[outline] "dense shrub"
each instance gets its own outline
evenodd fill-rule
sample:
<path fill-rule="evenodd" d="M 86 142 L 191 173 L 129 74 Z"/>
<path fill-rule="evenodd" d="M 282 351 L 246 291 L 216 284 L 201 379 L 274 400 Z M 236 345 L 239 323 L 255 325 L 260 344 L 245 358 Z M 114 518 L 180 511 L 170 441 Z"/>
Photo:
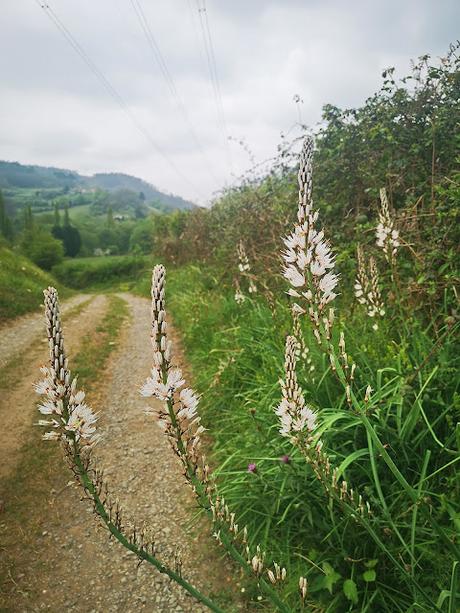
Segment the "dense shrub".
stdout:
<path fill-rule="evenodd" d="M 27 232 L 22 241 L 22 250 L 26 256 L 38 266 L 46 270 L 51 270 L 52 267 L 60 263 L 64 256 L 64 248 L 62 242 L 54 237 L 46 231 L 40 229 L 36 229 L 32 232 Z"/>
<path fill-rule="evenodd" d="M 85 288 L 92 285 L 115 284 L 119 281 L 126 281 L 135 282 L 139 275 L 151 266 L 149 258 L 138 256 L 107 256 L 103 257 L 82 258 L 74 260 L 66 260 L 61 264 L 53 268 L 53 274 L 63 283 L 70 287 L 77 289 Z"/>
<path fill-rule="evenodd" d="M 321 218 L 329 227 L 342 264 L 341 271 L 350 283 L 354 274 L 353 257 L 357 243 L 372 244 L 377 214 L 379 189 L 386 186 L 392 206 L 396 209 L 405 248 L 401 257 L 401 282 L 411 288 L 411 297 L 414 308 L 425 307 L 433 313 L 448 287 L 458 279 L 457 248 L 460 237 L 460 220 L 458 160 L 458 138 L 455 127 L 460 113 L 460 73 L 457 49 L 452 48 L 440 62 L 431 62 L 428 56 L 420 58 L 409 75 L 397 82 L 392 68 L 384 71 L 382 88 L 358 109 L 340 109 L 327 104 L 323 111 L 323 122 L 317 130 L 316 144 L 314 198 L 321 212 Z M 276 284 L 282 236 L 295 215 L 296 185 L 295 152 L 303 134 L 292 142 L 284 140 L 270 170 L 260 176 L 250 173 L 242 184 L 225 192 L 208 211 L 201 209 L 155 220 L 153 243 L 156 255 L 171 263 L 205 262 L 219 267 L 228 285 L 232 282 L 237 263 L 236 246 L 242 240 L 257 272 L 270 272 L 265 281 L 274 289 Z"/>

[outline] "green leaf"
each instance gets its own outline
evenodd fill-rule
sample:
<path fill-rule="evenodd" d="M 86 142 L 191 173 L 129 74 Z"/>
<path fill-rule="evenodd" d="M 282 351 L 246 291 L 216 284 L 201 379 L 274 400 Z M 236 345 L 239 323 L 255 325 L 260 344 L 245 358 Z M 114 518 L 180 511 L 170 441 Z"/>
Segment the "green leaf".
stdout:
<path fill-rule="evenodd" d="M 369 448 L 362 448 L 350 454 L 344 459 L 340 465 L 337 470 L 337 479 L 342 475 L 345 470 L 351 463 L 360 458 L 364 456 L 369 456 Z"/>
<path fill-rule="evenodd" d="M 321 565 L 326 575 L 323 578 L 323 586 L 332 594 L 333 587 L 341 577 L 341 575 L 335 571 L 333 567 L 329 563 L 325 562 Z"/>
<path fill-rule="evenodd" d="M 456 604 L 457 589 L 458 579 L 458 575 L 459 561 L 454 561 L 452 569 L 451 581 L 450 592 L 449 609 L 449 613 L 454 613 L 458 610 Z"/>
<path fill-rule="evenodd" d="M 366 568 L 374 568 L 378 563 L 378 559 L 372 559 L 364 563 Z"/>
<path fill-rule="evenodd" d="M 353 604 L 357 604 L 358 600 L 358 595 L 356 583 L 351 579 L 346 579 L 343 584 L 343 591 L 347 599 L 353 603 Z"/>
<path fill-rule="evenodd" d="M 376 571 L 372 569 L 365 571 L 362 576 L 365 582 L 369 583 L 370 582 L 374 582 L 376 579 Z"/>

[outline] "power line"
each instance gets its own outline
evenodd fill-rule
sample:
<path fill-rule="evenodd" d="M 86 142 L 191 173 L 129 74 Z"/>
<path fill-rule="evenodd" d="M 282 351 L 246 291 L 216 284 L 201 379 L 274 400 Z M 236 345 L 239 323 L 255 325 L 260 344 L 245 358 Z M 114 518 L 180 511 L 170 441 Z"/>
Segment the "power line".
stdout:
<path fill-rule="evenodd" d="M 93 61 L 70 31 L 50 6 L 41 2 L 40 0 L 35 0 L 39 7 L 44 11 L 47 16 L 100 82 L 108 93 L 130 119 L 136 128 L 146 139 L 160 156 L 165 160 L 178 176 L 186 183 L 202 198 L 204 198 L 200 191 L 166 154 L 156 142 L 148 131 L 138 120 L 123 98 Z"/>
<path fill-rule="evenodd" d="M 199 20 L 208 68 L 213 92 L 217 111 L 218 122 L 223 135 L 225 145 L 227 153 L 228 161 L 231 168 L 232 165 L 230 150 L 228 140 L 228 133 L 222 101 L 221 93 L 217 69 L 216 57 L 214 51 L 205 2 L 205 0 L 196 0 L 197 7 L 199 16 Z"/>
<path fill-rule="evenodd" d="M 187 110 L 177 89 L 173 78 L 168 68 L 166 61 L 156 40 L 139 0 L 131 0 L 131 4 L 143 31 L 154 58 L 159 67 L 168 88 L 171 96 L 187 127 L 193 141 L 200 152 L 213 178 L 217 183 L 221 183 L 214 173 L 211 163 L 207 156 L 190 120 Z"/>

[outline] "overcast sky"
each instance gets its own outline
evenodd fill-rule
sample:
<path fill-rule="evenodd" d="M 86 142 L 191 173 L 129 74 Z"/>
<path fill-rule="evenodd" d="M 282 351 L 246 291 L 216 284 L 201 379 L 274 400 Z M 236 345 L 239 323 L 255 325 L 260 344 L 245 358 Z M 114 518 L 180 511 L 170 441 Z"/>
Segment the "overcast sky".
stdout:
<path fill-rule="evenodd" d="M 226 136 L 245 140 L 257 162 L 274 155 L 281 131 L 286 131 L 297 121 L 300 109 L 302 121 L 312 125 L 319 121 L 323 103 L 345 106 L 359 105 L 379 87 L 382 68 L 395 65 L 402 76 L 408 70 L 410 60 L 426 52 L 435 56 L 443 54 L 459 34 L 460 2 L 450 0 L 205 0 L 206 12 L 218 76 L 218 88 L 212 86 L 201 24 L 205 25 L 202 0 L 51 0 L 47 4 L 84 50 L 99 73 L 99 80 L 59 31 L 36 0 L 2 0 L 2 32 L 0 38 L 0 119 L 2 127 L 0 159 L 67 168 L 87 174 L 113 170 L 138 176 L 165 190 L 205 204 L 215 191 L 251 166 L 248 153 L 233 140 L 226 141 Z M 157 45 L 164 62 L 162 72 L 151 48 Z M 112 88 L 110 95 L 100 80 L 105 78 Z M 296 105 L 292 98 L 298 94 L 304 103 Z M 149 27 L 151 32 L 150 44 L 144 32 Z M 139 4 L 147 21 L 142 21 Z"/>

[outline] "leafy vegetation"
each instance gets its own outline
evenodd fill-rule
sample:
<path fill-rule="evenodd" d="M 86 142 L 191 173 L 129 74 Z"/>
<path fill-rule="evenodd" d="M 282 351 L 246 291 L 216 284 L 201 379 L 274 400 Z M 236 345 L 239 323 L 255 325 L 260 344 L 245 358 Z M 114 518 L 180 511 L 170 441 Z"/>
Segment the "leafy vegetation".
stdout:
<path fill-rule="evenodd" d="M 385 187 L 398 217 L 398 223 L 405 243 L 400 264 L 401 282 L 408 287 L 414 307 L 434 305 L 457 278 L 457 248 L 460 240 L 459 205 L 460 175 L 458 169 L 459 134 L 455 127 L 460 113 L 460 74 L 457 48 L 452 48 L 440 62 L 432 62 L 428 56 L 421 57 L 409 75 L 397 82 L 393 69 L 385 70 L 381 89 L 360 108 L 343 110 L 326 104 L 323 111 L 323 121 L 316 131 L 316 140 L 314 197 L 337 250 L 341 272 L 350 283 L 354 274 L 354 254 L 358 243 L 372 245 L 380 188 Z M 209 210 L 198 209 L 184 215 L 164 217 L 154 228 L 153 242 L 155 253 L 167 262 L 178 263 L 200 262 L 219 266 L 230 282 L 237 263 L 237 244 L 242 240 L 252 261 L 254 272 L 263 276 L 265 282 L 275 288 L 278 275 L 281 240 L 295 216 L 296 174 L 297 147 L 304 137 L 302 128 L 300 135 L 291 142 L 284 139 L 268 173 L 259 176 L 255 168 L 238 188 L 228 190 Z"/>
<path fill-rule="evenodd" d="M 81 289 L 89 287 L 115 286 L 119 283 L 132 284 L 151 267 L 151 258 L 144 256 L 109 256 L 105 257 L 84 258 L 72 260 L 67 260 L 61 264 L 54 267 L 53 272 L 56 278 L 69 287 L 76 289 Z"/>
<path fill-rule="evenodd" d="M 210 211 L 198 210 L 175 217 L 166 216 L 154 228 L 155 252 L 172 265 L 167 291 L 175 323 L 180 329 L 201 397 L 201 415 L 210 435 L 219 489 L 240 524 L 248 525 L 249 545 L 267 552 L 267 567 L 272 559 L 287 568 L 287 580 L 282 589 L 283 600 L 294 610 L 300 610 L 298 576 L 308 579 L 307 605 L 327 611 L 456 611 L 459 499 L 458 461 L 460 457 L 458 263 L 459 178 L 457 161 L 458 139 L 454 126 L 459 116 L 459 65 L 453 48 L 438 65 L 423 56 L 410 75 L 397 83 L 392 69 L 385 71 L 382 88 L 359 109 L 341 110 L 327 105 L 316 141 L 314 196 L 328 237 L 332 240 L 341 277 L 333 342 L 337 346 L 345 333 L 344 363 L 349 370 L 354 360 L 352 392 L 338 379 L 328 357 L 315 338 L 313 325 L 304 320 L 297 330 L 307 346 L 297 373 L 307 403 L 317 412 L 322 450 L 336 469 L 335 478 L 343 480 L 368 502 L 371 510 L 367 521 L 324 493 L 320 479 L 297 446 L 280 436 L 275 408 L 280 404 L 285 336 L 291 328 L 291 302 L 280 273 L 282 240 L 295 219 L 297 194 L 296 177 L 292 169 L 293 143 L 284 143 L 269 175 L 251 176 L 241 187 L 227 191 Z M 355 297 L 353 287 L 358 270 L 355 253 L 358 245 L 375 260 L 374 277 L 384 305 L 381 314 L 370 316 Z M 375 245 L 380 188 L 386 187 L 399 237 L 397 260 L 385 254 Z M 251 269 L 238 262 L 238 244 L 243 242 Z M 147 281 L 139 283 L 137 290 L 147 296 Z M 257 286 L 257 293 L 248 293 L 248 279 Z"/>

